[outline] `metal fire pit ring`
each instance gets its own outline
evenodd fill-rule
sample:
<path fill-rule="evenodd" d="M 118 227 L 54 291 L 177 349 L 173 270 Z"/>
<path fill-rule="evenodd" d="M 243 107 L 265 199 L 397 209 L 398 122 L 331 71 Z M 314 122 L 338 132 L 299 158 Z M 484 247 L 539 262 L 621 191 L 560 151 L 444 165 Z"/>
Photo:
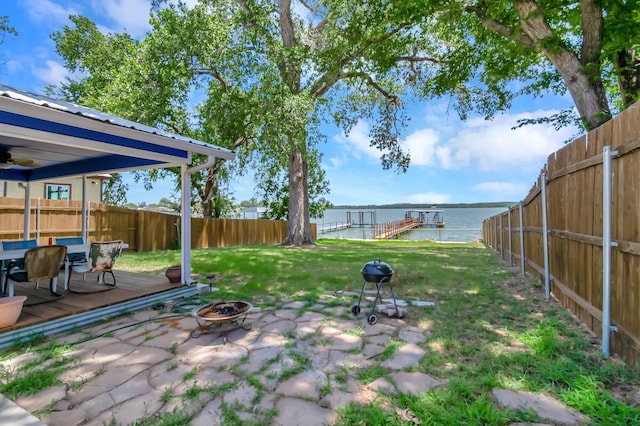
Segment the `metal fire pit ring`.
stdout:
<path fill-rule="evenodd" d="M 248 314 L 253 308 L 251 303 L 243 301 L 223 301 L 219 302 L 213 302 L 207 305 L 195 308 L 191 313 L 198 323 L 198 327 L 191 332 L 190 337 L 197 338 L 204 334 L 208 334 L 218 332 L 224 339 L 225 344 L 227 340 L 227 334 L 231 331 L 238 329 L 242 329 L 246 331 L 251 330 L 251 325 L 244 324 Z"/>

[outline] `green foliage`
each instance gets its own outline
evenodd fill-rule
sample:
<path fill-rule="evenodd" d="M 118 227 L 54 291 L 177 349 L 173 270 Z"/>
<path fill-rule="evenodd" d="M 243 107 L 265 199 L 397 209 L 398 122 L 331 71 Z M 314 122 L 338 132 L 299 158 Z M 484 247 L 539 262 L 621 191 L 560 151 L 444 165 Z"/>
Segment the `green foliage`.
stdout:
<path fill-rule="evenodd" d="M 258 1 L 242 7 L 235 1 L 201 1 L 191 8 L 181 3 L 155 1 L 151 21 L 152 28 L 143 40 L 137 41 L 125 34 L 102 35 L 92 22 L 80 16 L 71 17 L 73 27 L 67 27 L 52 36 L 67 68 L 84 76 L 80 79 L 68 81 L 59 91 L 69 99 L 138 121 L 232 149 L 238 154 L 234 165 L 218 162 L 205 173 L 198 174 L 192 185 L 206 214 L 225 215 L 228 210 L 230 196 L 224 191 L 231 175 L 254 171 L 261 200 L 277 218 L 288 217 L 291 209 L 307 223 L 310 216 L 319 217 L 329 204 L 325 197 L 329 190 L 317 145 L 326 138 L 317 130 L 329 110 L 347 133 L 358 120 L 371 119 L 371 144 L 381 150 L 382 167 L 405 171 L 410 160 L 398 143 L 407 119 L 401 97 L 408 91 L 406 73 L 413 74 L 423 61 L 410 52 L 416 39 L 413 17 L 403 15 L 404 8 L 367 2 L 355 6 L 334 2 L 301 4 L 306 13 L 280 14 L 272 11 L 270 2 Z M 163 173 L 171 172 L 146 172 L 140 177 L 151 182 Z M 305 179 L 289 179 L 300 172 Z M 301 165 L 293 160 L 302 157 Z"/>
<path fill-rule="evenodd" d="M 9 40 L 13 37 L 17 37 L 18 35 L 16 29 L 9 24 L 9 18 L 6 16 L 0 16 L 0 45 L 4 44 L 5 42 Z M 4 59 L 4 54 L 0 53 L 0 59 Z M 0 66 L 4 64 L 3 62 L 0 62 Z"/>
<path fill-rule="evenodd" d="M 476 112 L 490 119 L 499 112 L 508 110 L 514 99 L 522 95 L 572 94 L 577 111 L 567 110 L 546 119 L 556 126 L 576 125 L 590 129 L 611 118 L 609 99 L 620 109 L 626 108 L 638 96 L 640 85 L 636 84 L 640 69 L 640 63 L 629 59 L 635 57 L 640 35 L 635 29 L 638 24 L 637 2 L 602 2 L 596 3 L 584 1 L 568 4 L 564 2 L 464 2 L 460 1 L 434 2 L 424 5 L 419 1 L 413 1 L 414 5 L 423 7 L 406 11 L 412 14 L 418 13 L 422 35 L 417 42 L 419 48 L 429 53 L 433 59 L 432 68 L 426 73 L 416 73 L 415 80 L 423 91 L 423 97 L 448 96 L 463 119 Z M 588 86 L 577 85 L 576 75 L 584 75 L 588 81 Z M 589 101 L 597 105 L 597 110 L 590 109 Z"/>
<path fill-rule="evenodd" d="M 0 44 L 3 44 L 7 39 L 7 37 L 14 36 L 18 36 L 16 29 L 9 24 L 9 20 L 8 16 L 0 16 Z"/>

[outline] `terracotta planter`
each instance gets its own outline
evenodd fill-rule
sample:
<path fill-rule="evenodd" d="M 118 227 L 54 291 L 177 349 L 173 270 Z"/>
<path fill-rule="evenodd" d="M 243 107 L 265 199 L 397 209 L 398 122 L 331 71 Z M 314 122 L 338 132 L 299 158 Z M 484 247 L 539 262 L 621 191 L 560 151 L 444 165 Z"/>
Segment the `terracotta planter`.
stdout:
<path fill-rule="evenodd" d="M 4 297 L 0 298 L 0 328 L 7 327 L 12 325 L 16 323 L 19 317 L 24 303 L 27 298 L 26 296 L 14 296 L 12 297 Z"/>
<path fill-rule="evenodd" d="M 165 273 L 165 275 L 169 281 L 169 282 L 174 283 L 182 282 L 181 281 L 181 266 L 177 265 L 179 266 L 172 266 L 167 269 Z"/>

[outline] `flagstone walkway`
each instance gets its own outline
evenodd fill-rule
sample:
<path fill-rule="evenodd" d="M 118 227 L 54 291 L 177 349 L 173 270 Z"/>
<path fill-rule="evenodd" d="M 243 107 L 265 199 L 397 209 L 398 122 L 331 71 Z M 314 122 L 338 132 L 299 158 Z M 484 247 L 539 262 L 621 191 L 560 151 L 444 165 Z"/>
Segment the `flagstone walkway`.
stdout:
<path fill-rule="evenodd" d="M 336 410 L 350 403 L 375 403 L 383 393 L 419 394 L 446 384 L 445 380 L 410 370 L 427 354 L 423 344 L 430 336 L 429 330 L 409 325 L 404 319 L 383 317 L 374 325 L 367 324 L 365 315 L 353 316 L 344 295 L 328 295 L 323 301 L 308 309 L 305 302 L 288 302 L 273 308 L 251 308 L 243 324 L 251 329 L 236 328 L 220 334 L 233 325 L 228 323 L 196 338 L 191 335 L 198 325 L 194 317 L 150 309 L 110 321 L 58 339 L 59 342 L 74 343 L 71 356 L 77 358 L 76 366 L 65 373 L 61 379 L 65 383 L 17 400 L 19 407 L 30 413 L 41 413 L 39 422 L 33 416 L 19 424 L 58 426 L 131 424 L 135 421 L 177 413 L 193 413 L 192 426 L 205 426 L 263 420 L 266 424 L 293 426 L 299 425 L 310 426 L 330 424 L 337 418 Z M 526 407 L 534 409 L 542 419 L 552 424 L 576 425 L 584 419 L 549 397 L 497 389 L 492 393 L 497 403 L 510 408 Z M 390 380 L 380 378 L 363 386 L 353 374 L 358 368 L 378 365 L 391 371 Z M 29 361 L 29 354 L 2 363 L 5 369 Z M 389 357 L 384 351 L 392 340 L 404 343 Z M 411 422 L 411 413 L 395 410 L 400 418 Z M 429 303 L 407 309 L 430 309 Z M 0 400 L 0 407 L 6 407 L 7 398 Z"/>

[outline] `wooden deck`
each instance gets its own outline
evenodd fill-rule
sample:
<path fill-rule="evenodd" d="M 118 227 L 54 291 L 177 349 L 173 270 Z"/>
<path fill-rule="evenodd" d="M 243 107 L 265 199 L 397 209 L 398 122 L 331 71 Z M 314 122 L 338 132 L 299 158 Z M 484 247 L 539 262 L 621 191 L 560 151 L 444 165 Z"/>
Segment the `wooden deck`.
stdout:
<path fill-rule="evenodd" d="M 173 285 L 163 275 L 146 275 L 116 270 L 117 287 L 99 293 L 85 294 L 74 293 L 64 290 L 63 281 L 63 272 L 59 275 L 57 292 L 64 296 L 59 299 L 29 306 L 29 304 L 55 299 L 49 290 L 49 283 L 42 283 L 37 290 L 34 284 L 15 284 L 15 295 L 24 295 L 28 297 L 17 323 L 9 327 L 0 328 L 0 335 L 28 327 L 89 312 L 158 294 L 185 287 L 178 283 Z M 96 283 L 96 274 L 88 274 L 85 282 L 82 278 L 82 274 L 74 273 L 72 277 L 71 288 L 76 290 L 97 289 L 108 286 Z"/>
<path fill-rule="evenodd" d="M 392 238 L 399 234 L 403 233 L 415 228 L 420 227 L 420 221 L 416 218 L 408 218 L 403 220 L 378 224 L 374 228 L 374 232 L 373 239 L 387 239 Z"/>

